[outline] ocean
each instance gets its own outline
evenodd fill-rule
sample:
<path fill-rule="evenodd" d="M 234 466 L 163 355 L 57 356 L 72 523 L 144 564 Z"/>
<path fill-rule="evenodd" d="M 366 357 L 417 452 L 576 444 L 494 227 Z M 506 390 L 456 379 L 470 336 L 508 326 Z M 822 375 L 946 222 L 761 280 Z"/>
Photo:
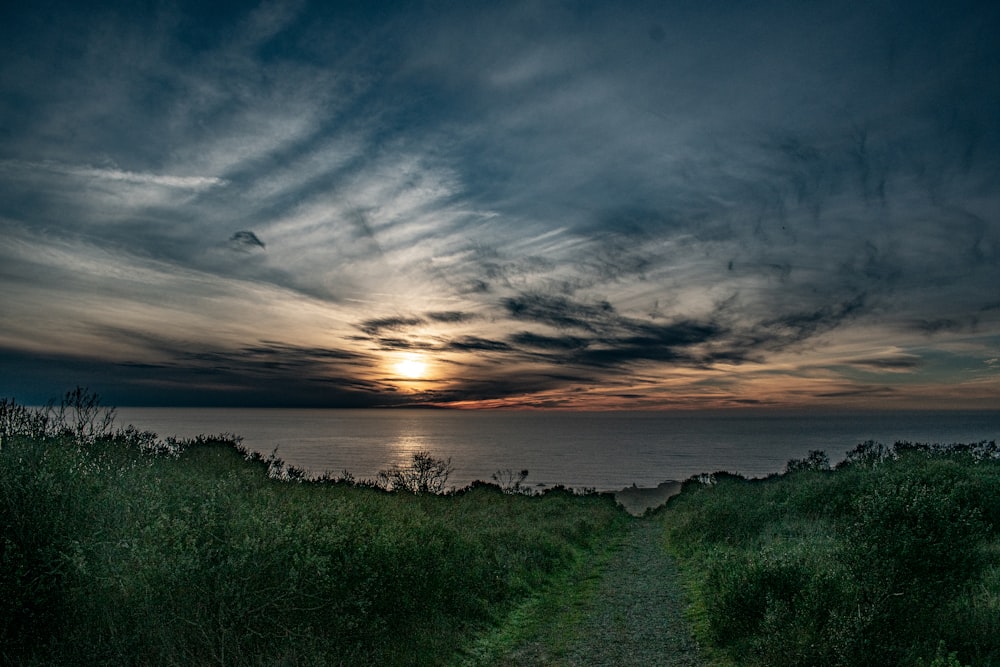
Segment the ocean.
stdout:
<path fill-rule="evenodd" d="M 898 441 L 950 443 L 1000 439 L 1000 411 L 950 412 L 938 411 L 898 412 L 828 413 L 743 411 L 647 412 L 535 412 L 511 411 L 258 409 L 200 408 L 118 408 L 116 423 L 156 432 L 161 436 L 189 437 L 227 432 L 241 435 L 246 445 L 267 455 L 276 450 L 279 457 L 312 473 L 349 471 L 358 479 L 373 479 L 379 470 L 407 463 L 415 451 L 427 451 L 437 458 L 451 458 L 454 470 L 448 482 L 460 488 L 476 480 L 488 480 L 496 470 L 529 470 L 528 484 L 543 487 L 562 485 L 578 489 L 618 490 L 627 486 L 654 487 L 659 483 L 722 470 L 757 478 L 781 471 L 788 459 L 805 457 L 810 450 L 822 449 L 835 464 L 854 446 L 869 439 L 888 444 Z"/>

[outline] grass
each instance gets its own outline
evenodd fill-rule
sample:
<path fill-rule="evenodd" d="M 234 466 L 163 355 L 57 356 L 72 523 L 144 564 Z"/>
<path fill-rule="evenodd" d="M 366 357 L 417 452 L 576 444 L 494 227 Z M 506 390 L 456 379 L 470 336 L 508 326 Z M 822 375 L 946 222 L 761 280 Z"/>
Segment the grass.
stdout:
<path fill-rule="evenodd" d="M 248 454 L 232 435 L 178 442 L 108 425 L 90 431 L 48 423 L 26 434 L 11 426 L 12 402 L 0 406 L 0 508 L 0 662 L 5 664 L 310 665 L 364 664 L 435 665 L 461 660 L 462 650 L 493 628 L 505 626 L 537 593 L 563 581 L 625 530 L 629 519 L 610 497 L 557 491 L 535 496 L 507 493 L 495 485 L 477 484 L 451 495 L 386 491 L 367 483 L 311 481 L 275 460 Z M 72 409 L 55 420 L 75 420 Z"/>
<path fill-rule="evenodd" d="M 561 571 L 519 603 L 503 622 L 480 636 L 457 656 L 454 664 L 466 667 L 505 664 L 526 650 L 536 646 L 548 656 L 562 656 L 570 645 L 579 638 L 580 626 L 599 587 L 603 571 L 619 545 L 620 540 L 612 540 L 579 555 L 571 566 Z"/>
<path fill-rule="evenodd" d="M 994 442 L 940 447 L 898 443 L 893 448 L 865 442 L 834 470 L 817 451 L 804 461 L 790 462 L 787 473 L 760 480 L 747 480 L 724 473 L 689 481 L 660 515 L 666 527 L 667 545 L 679 562 L 685 578 L 696 635 L 714 665 L 1000 665 L 1000 454 Z"/>

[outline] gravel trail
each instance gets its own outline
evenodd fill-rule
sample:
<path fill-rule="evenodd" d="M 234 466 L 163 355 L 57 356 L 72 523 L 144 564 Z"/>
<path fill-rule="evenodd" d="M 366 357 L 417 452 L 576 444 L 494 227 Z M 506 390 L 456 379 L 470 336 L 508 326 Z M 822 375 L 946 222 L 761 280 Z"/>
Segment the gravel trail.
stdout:
<path fill-rule="evenodd" d="M 553 667 L 600 667 L 604 666 L 683 667 L 701 665 L 689 625 L 685 618 L 681 587 L 675 565 L 662 546 L 662 526 L 654 519 L 647 518 L 636 521 L 604 572 L 597 593 L 592 600 L 573 640 L 557 657 L 538 644 L 523 646 L 504 664 L 517 666 L 542 665 Z"/>
<path fill-rule="evenodd" d="M 620 550 L 608 566 L 593 607 L 582 628 L 578 641 L 570 649 L 566 664 L 596 666 L 692 666 L 700 664 L 688 624 L 683 614 L 684 606 L 675 565 L 662 546 L 662 526 L 654 520 L 646 519 L 636 522 Z"/>

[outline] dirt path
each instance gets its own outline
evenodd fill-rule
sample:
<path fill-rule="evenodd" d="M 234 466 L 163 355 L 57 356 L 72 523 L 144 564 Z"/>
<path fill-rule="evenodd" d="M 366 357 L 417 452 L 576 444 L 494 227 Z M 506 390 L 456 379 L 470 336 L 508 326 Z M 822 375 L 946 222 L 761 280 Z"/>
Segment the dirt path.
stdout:
<path fill-rule="evenodd" d="M 554 654 L 551 648 L 535 642 L 518 648 L 503 664 L 522 666 L 537 665 L 571 667 L 628 666 L 661 667 L 701 665 L 690 629 L 683 615 L 684 605 L 675 566 L 662 547 L 662 528 L 654 518 L 635 521 L 622 546 L 605 568 L 595 594 L 588 603 L 571 641 Z"/>
<path fill-rule="evenodd" d="M 623 546 L 606 570 L 597 596 L 577 642 L 570 648 L 566 665 L 667 666 L 698 665 L 697 652 L 687 623 L 683 616 L 684 607 L 675 566 L 662 547 L 662 528 L 656 520 L 647 519 L 636 522 Z"/>

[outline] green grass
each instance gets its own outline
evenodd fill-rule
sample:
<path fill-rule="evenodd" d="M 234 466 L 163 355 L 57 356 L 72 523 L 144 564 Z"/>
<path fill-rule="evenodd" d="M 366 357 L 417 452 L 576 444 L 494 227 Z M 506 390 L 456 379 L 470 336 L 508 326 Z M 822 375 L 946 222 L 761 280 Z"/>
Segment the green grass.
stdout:
<path fill-rule="evenodd" d="M 570 566 L 562 570 L 522 600 L 500 624 L 484 633 L 457 656 L 453 664 L 468 667 L 504 664 L 527 647 L 538 647 L 546 656 L 561 657 L 579 636 L 581 622 L 587 613 L 600 584 L 604 569 L 618 547 L 621 540 L 610 540 L 589 551 L 582 551 Z"/>
<path fill-rule="evenodd" d="M 856 448 L 846 463 L 831 471 L 822 459 L 798 462 L 786 474 L 762 480 L 747 480 L 724 474 L 699 482 L 692 479 L 662 513 L 669 549 L 678 559 L 685 578 L 696 635 L 715 665 L 899 665 L 1000 664 L 1000 463 L 995 445 L 927 447 L 902 444 L 877 451 L 871 443 Z"/>
<path fill-rule="evenodd" d="M 133 431 L 104 431 L 83 439 L 64 429 L 44 429 L 31 435 L 4 434 L 0 463 L 0 657 L 3 664 L 310 665 L 362 664 L 435 665 L 462 659 L 463 650 L 498 627 L 509 627 L 540 591 L 558 586 L 621 534 L 630 520 L 609 497 L 556 492 L 535 496 L 503 493 L 497 486 L 479 484 L 452 495 L 392 493 L 364 484 L 307 481 L 261 457 L 247 458 L 236 440 L 203 438 L 191 443 L 166 443 Z"/>

